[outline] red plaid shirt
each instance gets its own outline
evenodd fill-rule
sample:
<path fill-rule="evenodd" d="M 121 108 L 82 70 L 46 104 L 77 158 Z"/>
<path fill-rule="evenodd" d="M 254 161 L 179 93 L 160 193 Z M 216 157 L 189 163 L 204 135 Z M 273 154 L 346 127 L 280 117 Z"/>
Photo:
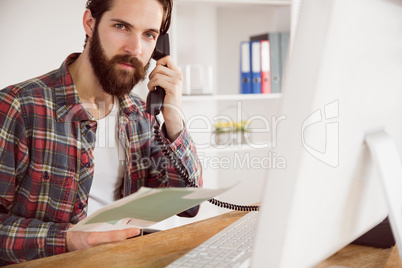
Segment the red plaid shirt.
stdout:
<path fill-rule="evenodd" d="M 93 150 L 95 145 L 97 123 L 83 107 L 68 70 L 68 65 L 76 59 L 79 54 L 71 54 L 60 68 L 40 77 L 16 85 L 10 86 L 0 91 L 0 251 L 0 264 L 24 261 L 65 252 L 65 230 L 69 223 L 76 223 L 86 217 L 87 203 L 94 172 Z M 141 186 L 156 187 L 184 187 L 185 183 L 166 159 L 154 139 L 153 131 L 154 119 L 144 111 L 144 102 L 133 94 L 120 97 L 119 138 L 125 148 L 126 162 L 127 166 L 122 191 L 124 196 L 136 192 Z M 201 171 L 194 144 L 185 128 L 178 138 L 172 143 L 164 139 L 186 168 L 190 178 L 195 180 L 198 185 L 202 186 Z M 184 216 L 194 216 L 198 209 L 194 208 L 182 214 Z"/>

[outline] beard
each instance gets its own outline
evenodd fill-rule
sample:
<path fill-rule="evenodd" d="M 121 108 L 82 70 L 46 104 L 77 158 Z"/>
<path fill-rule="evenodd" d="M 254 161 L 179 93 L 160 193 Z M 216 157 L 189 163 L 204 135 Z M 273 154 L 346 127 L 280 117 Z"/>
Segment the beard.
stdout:
<path fill-rule="evenodd" d="M 92 39 L 89 45 L 89 59 L 95 75 L 97 78 L 100 85 L 106 93 L 111 94 L 109 95 L 120 97 L 126 94 L 129 94 L 135 85 L 144 80 L 149 66 L 149 63 L 144 66 L 137 58 L 128 54 L 116 55 L 109 60 L 105 54 L 104 50 L 100 41 L 98 30 L 98 25 L 96 25 Z M 125 70 L 118 67 L 119 62 L 135 67 L 133 70 Z"/>

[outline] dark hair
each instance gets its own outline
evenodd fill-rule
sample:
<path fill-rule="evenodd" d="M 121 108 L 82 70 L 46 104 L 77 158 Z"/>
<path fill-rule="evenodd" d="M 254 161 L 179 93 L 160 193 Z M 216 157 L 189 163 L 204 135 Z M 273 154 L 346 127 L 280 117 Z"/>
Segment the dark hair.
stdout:
<path fill-rule="evenodd" d="M 96 25 L 99 23 L 104 13 L 110 10 L 111 9 L 114 2 L 114 0 L 88 0 L 86 4 L 86 8 L 90 10 L 92 15 L 92 17 L 96 19 Z M 173 5 L 173 0 L 158 0 L 156 1 L 160 2 L 163 8 L 164 14 L 164 18 L 163 18 L 160 30 L 161 35 L 162 34 L 167 33 L 168 29 L 170 28 L 171 20 Z M 88 35 L 86 35 L 86 37 L 84 46 L 84 48 L 87 42 L 88 36 Z"/>

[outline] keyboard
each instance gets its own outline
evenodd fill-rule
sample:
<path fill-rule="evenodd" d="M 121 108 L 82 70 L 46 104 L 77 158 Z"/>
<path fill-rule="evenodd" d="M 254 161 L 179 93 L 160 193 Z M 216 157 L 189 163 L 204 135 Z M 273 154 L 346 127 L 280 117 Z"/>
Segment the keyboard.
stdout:
<path fill-rule="evenodd" d="M 254 211 L 248 213 L 203 243 L 174 262 L 167 266 L 168 268 L 185 267 L 190 267 L 194 268 L 203 267 L 238 267 L 242 266 L 250 260 L 254 238 L 258 212 Z"/>

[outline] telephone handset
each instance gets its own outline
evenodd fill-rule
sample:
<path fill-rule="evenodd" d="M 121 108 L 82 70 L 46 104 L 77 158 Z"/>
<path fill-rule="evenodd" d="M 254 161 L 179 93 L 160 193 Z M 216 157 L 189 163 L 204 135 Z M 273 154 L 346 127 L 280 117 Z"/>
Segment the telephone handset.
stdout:
<path fill-rule="evenodd" d="M 186 186 L 191 187 L 197 187 L 194 181 L 190 181 L 189 176 L 186 171 L 182 164 L 166 145 L 161 135 L 160 129 L 158 120 L 156 116 L 160 113 L 165 95 L 165 90 L 159 86 L 154 90 L 149 92 L 146 102 L 146 112 L 150 114 L 155 116 L 155 119 L 158 123 L 158 124 L 154 126 L 154 132 L 157 143 L 161 146 L 163 154 L 171 161 L 175 169 L 180 177 L 184 179 Z M 169 40 L 168 33 L 159 36 L 155 49 L 151 57 L 156 60 L 164 57 L 170 53 Z M 213 198 L 208 200 L 211 203 L 220 207 L 234 210 L 247 211 L 258 211 L 260 206 L 250 206 L 236 205 L 220 201 Z"/>
<path fill-rule="evenodd" d="M 146 112 L 152 115 L 157 115 L 160 113 L 165 95 L 165 91 L 161 86 L 157 86 L 155 90 L 149 92 L 146 102 Z M 151 57 L 156 61 L 170 54 L 169 38 L 167 33 L 159 36 L 156 45 L 155 49 Z"/>

